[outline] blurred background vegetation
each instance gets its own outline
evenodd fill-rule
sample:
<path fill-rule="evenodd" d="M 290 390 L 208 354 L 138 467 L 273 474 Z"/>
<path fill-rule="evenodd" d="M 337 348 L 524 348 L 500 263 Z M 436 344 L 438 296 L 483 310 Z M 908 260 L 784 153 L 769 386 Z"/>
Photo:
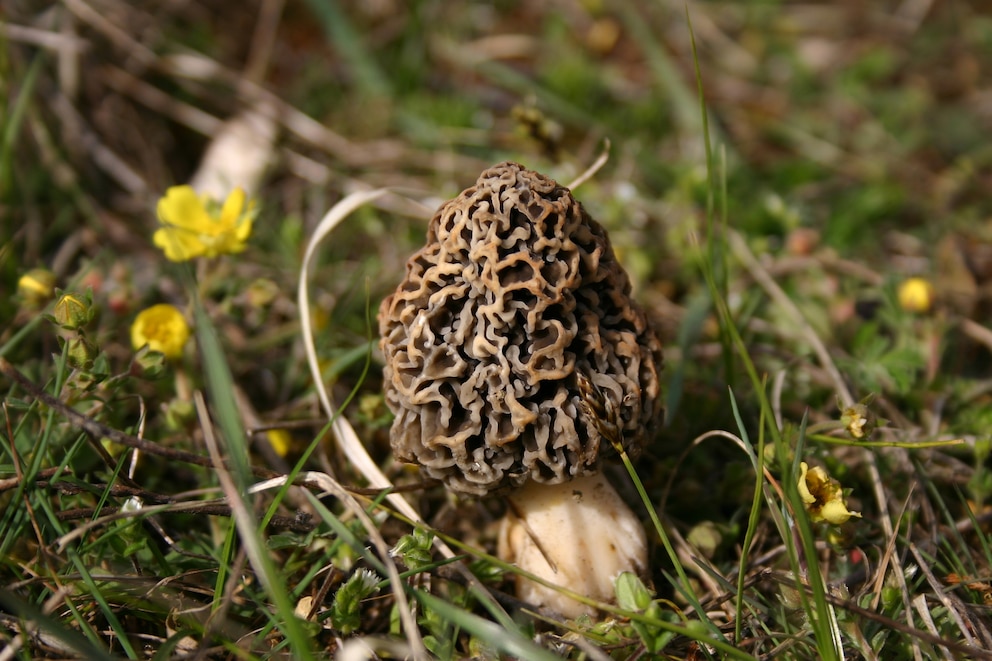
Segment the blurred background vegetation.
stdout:
<path fill-rule="evenodd" d="M 990 475 L 992 242 L 992 6 L 979 0 L 775 1 L 494 0 L 490 2 L 289 0 L 228 1 L 0 0 L 0 354 L 39 385 L 60 383 L 62 398 L 111 428 L 134 431 L 140 418 L 146 438 L 197 449 L 198 423 L 176 401 L 175 374 L 154 378 L 135 370 L 128 329 L 137 311 L 161 301 L 185 305 L 183 270 L 154 248 L 155 204 L 168 187 L 192 180 L 210 146 L 233 119 L 249 117 L 264 147 L 252 153 L 261 172 L 251 192 L 260 208 L 247 252 L 218 261 L 197 283 L 254 427 L 291 429 L 288 451 L 256 450 L 255 460 L 285 471 L 319 431 L 322 422 L 299 342 L 296 283 L 306 239 L 329 207 L 350 192 L 387 186 L 434 209 L 494 163 L 512 159 L 567 184 L 606 151 L 610 159 L 575 195 L 607 229 L 666 348 L 666 425 L 636 468 L 676 531 L 717 530 L 709 561 L 722 568 L 737 563 L 754 482 L 751 464 L 735 446 L 709 440 L 703 452 L 691 440 L 718 428 L 740 433 L 727 388 L 754 434 L 763 406 L 732 348 L 702 273 L 715 272 L 734 322 L 767 385 L 781 426 L 837 422 L 845 403 L 810 334 L 822 343 L 855 401 L 874 394 L 870 412 L 882 422 L 873 440 L 904 443 L 961 439 L 960 445 L 913 450 L 810 443 L 805 452 L 841 480 L 864 519 L 833 532 L 829 575 L 863 597 L 890 534 L 878 518 L 892 517 L 901 551 L 909 541 L 925 546 L 935 574 L 962 602 L 937 616 L 932 634 L 963 640 L 951 613 L 966 612 L 988 633 Z M 375 458 L 401 483 L 417 478 L 388 460 L 388 424 L 376 354 L 366 366 L 379 301 L 399 283 L 406 258 L 423 243 L 427 220 L 396 200 L 391 208 L 359 210 L 322 248 L 312 279 L 318 355 L 340 401 L 356 391 L 346 414 Z M 115 469 L 67 428 L 41 458 L 31 456 L 29 437 L 49 425 L 12 381 L 0 379 L 5 395 L 3 478 L 22 474 L 17 462 L 70 466 L 75 480 L 104 484 Z M 87 334 L 100 352 L 100 379 L 59 364 L 59 334 L 18 291 L 19 278 L 36 267 L 52 271 L 59 289 L 92 293 L 93 320 Z M 430 524 L 491 550 L 491 529 L 468 530 L 467 522 L 493 520 L 502 506 L 455 501 L 434 486 L 413 496 Z M 0 572 L 39 605 L 50 588 L 27 580 L 53 533 L 7 514 L 4 532 L 26 536 L 8 544 Z M 146 490 L 167 493 L 213 484 L 208 471 L 147 456 L 134 477 Z M 38 488 L 29 498 L 69 507 L 97 507 L 93 496 Z M 349 484 L 359 481 L 327 442 L 311 460 Z M 924 305 L 906 304 L 899 289 L 912 276 L 928 283 Z M 388 631 L 388 608 L 366 609 L 359 632 Z M 207 545 L 211 527 L 195 515 L 175 516 L 167 528 L 200 530 Z M 302 571 L 315 552 L 298 539 L 287 572 Z M 674 599 L 660 552 L 652 583 L 661 596 Z M 193 352 L 183 363 L 194 388 L 203 385 Z M 900 655 L 919 643 L 908 635 L 888 644 Z M 873 452 L 885 485 L 864 464 L 864 452 Z M 867 641 L 885 627 L 858 620 Z M 917 581 L 915 589 L 935 600 L 936 586 Z M 755 556 L 782 542 L 760 537 Z M 452 655 L 470 655 L 469 643 L 454 641 Z M 750 641 L 752 653 L 768 653 L 775 645 Z M 763 277 L 775 282 L 788 305 L 775 298 Z M 906 618 L 902 601 L 885 617 Z M 669 654 L 693 653 L 676 641 Z"/>

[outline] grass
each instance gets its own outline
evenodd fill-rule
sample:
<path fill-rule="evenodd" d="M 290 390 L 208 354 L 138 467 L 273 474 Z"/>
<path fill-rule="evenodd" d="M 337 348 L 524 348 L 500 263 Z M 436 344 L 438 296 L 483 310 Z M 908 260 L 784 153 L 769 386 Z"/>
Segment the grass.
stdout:
<path fill-rule="evenodd" d="M 989 270 L 992 241 L 987 103 L 992 15 L 974 3 L 894 3 L 856 11 L 834 3 L 495 3 L 210 2 L 169 5 L 66 0 L 37 15 L 11 2 L 0 25 L 0 399 L 0 658 L 728 658 L 919 659 L 992 657 L 992 593 Z M 665 347 L 666 422 L 652 446 L 613 475 L 652 533 L 651 569 L 644 577 L 621 577 L 616 604 L 601 604 L 601 617 L 564 621 L 513 599 L 513 568 L 494 555 L 502 501 L 458 498 L 391 460 L 373 312 L 401 278 L 403 261 L 422 244 L 427 217 L 489 165 L 510 158 L 568 183 L 606 150 L 610 159 L 575 194 L 606 228 Z M 251 175 L 258 212 L 246 251 L 190 264 L 171 264 L 152 243 L 156 203 L 169 186 L 189 181 L 232 118 L 248 112 L 277 136 L 224 163 L 266 163 Z M 195 336 L 175 360 L 131 349 L 130 326 L 138 311 L 167 301 L 195 322 Z M 800 462 L 822 467 L 843 486 L 847 507 L 862 514 L 838 526 L 810 520 L 797 485 Z M 928 281 L 933 299 L 919 310 L 900 300 L 901 286 L 912 276 Z M 67 319 L 63 292 L 82 302 L 84 319 Z M 865 435 L 849 425 L 863 413 Z"/>

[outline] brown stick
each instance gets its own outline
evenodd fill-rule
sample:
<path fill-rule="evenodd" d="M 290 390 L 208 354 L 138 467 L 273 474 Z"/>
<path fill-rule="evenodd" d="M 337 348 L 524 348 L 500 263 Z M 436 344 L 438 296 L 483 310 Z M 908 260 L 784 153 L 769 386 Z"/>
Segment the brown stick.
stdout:
<path fill-rule="evenodd" d="M 98 440 L 107 438 L 116 443 L 139 450 L 145 453 L 196 465 L 212 468 L 213 464 L 210 458 L 196 453 L 166 447 L 158 443 L 138 438 L 112 428 L 85 416 L 46 392 L 26 377 L 7 360 L 0 356 L 0 372 L 17 383 L 32 397 L 58 412 L 71 422 Z M 256 466 L 249 466 L 254 475 L 267 479 L 281 476 L 278 472 Z"/>
<path fill-rule="evenodd" d="M 85 416 L 51 395 L 29 379 L 4 358 L 0 356 L 0 372 L 21 386 L 30 396 L 57 411 L 70 421 L 98 440 L 106 437 L 114 442 L 149 454 L 209 468 L 215 467 L 209 457 L 191 452 L 166 447 L 156 442 L 144 440 L 119 431 Z M 255 476 L 266 479 L 282 477 L 282 473 L 250 464 L 249 468 Z M 392 492 L 418 491 L 432 486 L 437 483 L 429 480 L 419 484 L 407 485 L 391 488 Z M 382 493 L 382 489 L 346 487 L 349 492 L 359 495 L 375 498 Z M 16 487 L 19 477 L 0 481 L 0 491 Z M 36 479 L 50 476 L 52 473 L 38 474 Z M 300 486 L 316 486 L 304 483 Z M 224 464 L 229 467 L 225 460 Z"/>

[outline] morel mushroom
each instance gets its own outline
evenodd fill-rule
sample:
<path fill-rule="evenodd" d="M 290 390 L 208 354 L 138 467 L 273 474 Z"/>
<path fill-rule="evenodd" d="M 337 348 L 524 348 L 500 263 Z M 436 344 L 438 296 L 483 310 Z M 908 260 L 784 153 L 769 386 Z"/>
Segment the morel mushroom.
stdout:
<path fill-rule="evenodd" d="M 640 522 L 599 472 L 601 457 L 614 453 L 614 443 L 635 457 L 661 417 L 658 378 L 662 363 L 660 347 L 642 312 L 630 297 L 630 281 L 615 256 L 604 228 L 592 219 L 564 186 L 514 163 L 503 163 L 483 172 L 476 184 L 442 206 L 430 222 L 426 246 L 410 257 L 404 281 L 381 305 L 379 316 L 387 403 L 396 416 L 391 431 L 391 446 L 397 459 L 419 464 L 424 473 L 456 491 L 479 496 L 507 492 L 512 506 L 501 533 L 500 554 L 525 570 L 599 601 L 613 598 L 613 579 L 623 570 L 643 571 L 646 564 L 646 539 Z M 531 581 L 520 580 L 517 594 L 529 602 L 573 617 L 593 610 Z"/>

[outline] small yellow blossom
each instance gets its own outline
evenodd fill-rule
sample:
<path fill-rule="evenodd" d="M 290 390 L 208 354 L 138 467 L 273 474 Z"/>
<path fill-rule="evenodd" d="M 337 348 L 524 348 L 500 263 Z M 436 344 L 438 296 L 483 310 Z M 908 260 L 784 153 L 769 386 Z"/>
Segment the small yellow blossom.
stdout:
<path fill-rule="evenodd" d="M 904 281 L 898 286 L 897 296 L 900 307 L 907 312 L 916 313 L 924 313 L 930 310 L 933 302 L 934 292 L 931 283 L 924 278 L 914 277 Z"/>
<path fill-rule="evenodd" d="M 841 422 L 853 439 L 862 439 L 871 436 L 875 428 L 875 417 L 864 401 L 843 409 L 841 416 Z"/>
<path fill-rule="evenodd" d="M 289 453 L 292 447 L 292 435 L 285 429 L 274 429 L 266 431 L 266 436 L 269 443 L 276 454 L 281 457 L 286 457 Z"/>
<path fill-rule="evenodd" d="M 861 513 L 849 511 L 844 500 L 841 485 L 835 480 L 831 479 L 822 467 L 814 467 L 810 469 L 806 463 L 800 463 L 801 472 L 797 487 L 806 509 L 813 522 L 825 521 L 837 525 L 842 524 L 852 517 L 860 517 Z"/>
<path fill-rule="evenodd" d="M 255 210 L 253 201 L 246 203 L 246 193 L 240 188 L 235 188 L 221 205 L 207 196 L 198 196 L 192 187 L 183 185 L 169 188 L 164 197 L 159 200 L 157 210 L 159 220 L 163 226 L 154 233 L 153 243 L 163 250 L 169 260 L 179 262 L 202 256 L 213 257 L 223 254 L 239 253 L 245 249 L 245 244 L 251 233 Z"/>
<path fill-rule="evenodd" d="M 17 286 L 17 292 L 23 302 L 27 305 L 34 308 L 40 308 L 54 296 L 55 274 L 47 269 L 39 268 L 28 271 L 19 278 Z"/>
<path fill-rule="evenodd" d="M 166 304 L 159 304 L 146 309 L 138 314 L 131 327 L 131 340 L 135 351 L 147 345 L 151 350 L 164 354 L 167 358 L 174 359 L 181 357 L 184 346 L 190 336 L 190 329 L 183 315 L 176 307 Z"/>
<path fill-rule="evenodd" d="M 869 394 L 860 401 L 856 403 L 841 409 L 840 423 L 852 438 L 858 440 L 869 440 L 874 433 L 877 427 L 886 425 L 887 420 L 877 417 L 871 407 L 875 394 Z"/>
<path fill-rule="evenodd" d="M 850 422 L 847 427 L 851 435 L 855 438 L 862 438 L 866 435 L 864 429 L 868 422 L 868 418 L 856 411 L 852 417 Z"/>

